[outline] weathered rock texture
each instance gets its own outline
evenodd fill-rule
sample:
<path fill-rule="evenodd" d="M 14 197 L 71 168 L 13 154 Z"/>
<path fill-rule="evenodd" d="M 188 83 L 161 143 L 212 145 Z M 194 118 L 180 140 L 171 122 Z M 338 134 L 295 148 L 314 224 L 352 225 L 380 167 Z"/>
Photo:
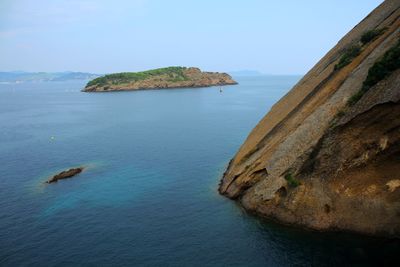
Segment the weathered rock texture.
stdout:
<path fill-rule="evenodd" d="M 135 90 L 156 89 L 179 88 L 208 87 L 213 86 L 232 85 L 237 84 L 228 73 L 208 72 L 202 72 L 199 68 L 189 67 L 191 68 L 179 67 L 170 67 L 168 68 L 146 71 L 137 74 L 145 74 L 145 78 L 133 79 L 129 81 L 122 79 L 114 78 L 117 74 L 106 75 L 105 77 L 109 77 L 105 83 L 97 83 L 93 84 L 89 81 L 88 85 L 81 91 L 88 92 L 97 92 L 120 91 Z M 169 70 L 173 68 L 173 72 Z M 131 73 L 134 75 L 138 73 Z M 154 74 L 151 72 L 157 72 Z M 152 73 L 149 76 L 148 73 Z"/>
<path fill-rule="evenodd" d="M 377 8 L 354 28 L 324 57 L 318 62 L 290 92 L 277 102 L 253 130 L 230 163 L 221 181 L 219 192 L 230 198 L 239 200 L 246 209 L 255 213 L 287 223 L 299 225 L 320 230 L 344 230 L 376 235 L 400 236 L 400 70 L 393 71 L 382 80 L 371 88 L 352 106 L 347 101 L 361 89 L 371 67 L 391 48 L 395 46 L 399 39 L 400 13 L 400 0 L 387 0 Z M 356 44 L 362 46 L 361 52 L 347 65 L 339 69 L 335 68 L 346 49 Z M 374 29 L 384 29 L 382 34 L 366 44 L 360 42 L 362 34 Z"/>

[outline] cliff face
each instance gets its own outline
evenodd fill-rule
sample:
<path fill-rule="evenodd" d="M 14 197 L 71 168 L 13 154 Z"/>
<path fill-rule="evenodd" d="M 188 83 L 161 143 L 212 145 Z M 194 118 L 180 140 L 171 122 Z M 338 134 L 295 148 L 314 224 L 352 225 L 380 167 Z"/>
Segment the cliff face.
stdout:
<path fill-rule="evenodd" d="M 199 68 L 171 67 L 158 69 L 136 73 L 119 73 L 107 75 L 91 81 L 82 91 L 87 92 L 96 92 L 119 91 L 133 90 L 156 89 L 178 88 L 197 87 L 205 87 L 221 85 L 230 85 L 237 84 L 237 82 L 233 80 L 231 76 L 225 73 L 211 72 L 202 72 Z"/>
<path fill-rule="evenodd" d="M 221 181 L 219 191 L 228 197 L 239 200 L 246 209 L 255 213 L 284 222 L 321 230 L 346 230 L 377 235 L 391 235 L 400 236 L 400 72 L 399 67 L 400 42 L 400 0 L 387 0 L 356 26 L 324 57 L 318 62 L 290 92 L 277 102 L 253 130 L 230 163 Z"/>

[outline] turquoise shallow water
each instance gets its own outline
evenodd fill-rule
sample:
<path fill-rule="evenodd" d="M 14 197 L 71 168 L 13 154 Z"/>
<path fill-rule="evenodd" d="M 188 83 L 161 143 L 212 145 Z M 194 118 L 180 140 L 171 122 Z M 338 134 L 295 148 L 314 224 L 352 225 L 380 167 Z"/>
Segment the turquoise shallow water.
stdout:
<path fill-rule="evenodd" d="M 217 186 L 225 167 L 249 132 L 269 109 L 300 77 L 292 76 L 238 77 L 239 85 L 224 87 L 223 94 L 216 88 L 162 90 L 95 94 L 81 93 L 84 82 L 43 83 L 0 85 L 0 266 L 7 266 L 283 266 L 332 266 L 351 264 L 374 264 L 391 261 L 399 250 L 398 242 L 336 233 L 318 233 L 282 226 L 250 216 L 232 201 L 218 195 Z M 48 185 L 43 182 L 51 175 L 66 168 L 83 165 L 88 168 L 75 178 Z"/>

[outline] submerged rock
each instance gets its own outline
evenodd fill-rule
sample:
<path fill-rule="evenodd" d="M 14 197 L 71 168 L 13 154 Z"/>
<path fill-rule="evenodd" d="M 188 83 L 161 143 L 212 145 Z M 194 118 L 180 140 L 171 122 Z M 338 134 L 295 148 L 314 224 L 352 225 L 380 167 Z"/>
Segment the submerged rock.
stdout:
<path fill-rule="evenodd" d="M 400 0 L 388 0 L 383 3 L 355 27 L 295 85 L 293 89 L 274 105 L 268 113 L 252 131 L 231 162 L 223 176 L 219 189 L 220 193 L 230 198 L 238 200 L 248 210 L 263 216 L 276 219 L 285 223 L 294 224 L 320 230 L 343 230 L 375 235 L 400 236 L 400 52 Z"/>
<path fill-rule="evenodd" d="M 56 182 L 59 180 L 63 179 L 70 178 L 82 172 L 84 168 L 83 167 L 80 167 L 76 168 L 72 168 L 68 170 L 62 172 L 58 174 L 53 176 L 52 178 L 45 182 L 50 184 L 51 183 Z"/>

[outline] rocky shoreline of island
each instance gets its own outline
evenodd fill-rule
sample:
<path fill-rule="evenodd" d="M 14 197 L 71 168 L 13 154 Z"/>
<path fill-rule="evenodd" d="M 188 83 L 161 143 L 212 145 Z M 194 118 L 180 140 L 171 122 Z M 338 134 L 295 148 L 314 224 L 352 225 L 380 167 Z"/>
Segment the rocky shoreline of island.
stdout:
<path fill-rule="evenodd" d="M 82 91 L 85 92 L 100 92 L 123 91 L 146 90 L 184 88 L 196 88 L 216 86 L 234 85 L 238 83 L 227 73 L 211 72 L 202 72 L 199 68 L 191 67 L 169 67 L 165 68 L 157 69 L 140 72 L 130 72 L 109 74 L 95 79 L 89 82 Z"/>

